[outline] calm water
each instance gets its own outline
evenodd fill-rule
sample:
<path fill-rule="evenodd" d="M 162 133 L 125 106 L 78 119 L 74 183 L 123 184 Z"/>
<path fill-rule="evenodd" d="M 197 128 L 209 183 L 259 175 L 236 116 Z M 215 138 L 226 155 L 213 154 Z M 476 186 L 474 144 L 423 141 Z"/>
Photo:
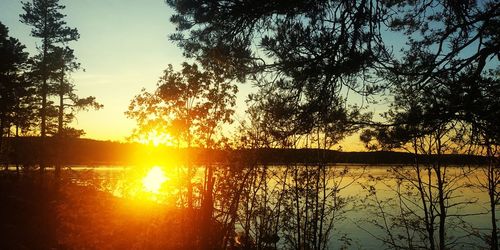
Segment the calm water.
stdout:
<path fill-rule="evenodd" d="M 248 173 L 249 169 L 240 171 L 235 174 L 224 168 L 215 172 L 214 199 L 214 206 L 222 211 L 227 207 L 227 190 L 243 190 L 241 195 L 236 230 L 244 231 L 245 226 L 255 233 L 263 225 L 269 227 L 279 225 L 280 244 L 286 247 L 291 247 L 282 241 L 286 238 L 294 237 L 297 233 L 293 228 L 300 220 L 304 232 L 314 227 L 307 226 L 307 222 L 316 223 L 312 218 L 316 201 L 319 207 L 325 206 L 329 212 L 325 212 L 324 225 L 331 222 L 332 226 L 329 236 L 329 246 L 336 250 L 343 244 L 355 249 L 371 249 L 388 248 L 382 241 L 392 239 L 397 243 L 403 243 L 407 241 L 404 237 L 410 236 L 415 242 L 424 241 L 415 226 L 423 223 L 422 202 L 414 181 L 409 181 L 416 179 L 415 169 L 411 167 L 373 166 L 352 166 L 339 165 L 327 167 L 323 172 L 318 167 L 295 166 L 261 166 L 253 168 L 252 172 Z M 490 220 L 488 209 L 488 197 L 486 191 L 480 188 L 485 179 L 482 167 L 476 169 L 453 167 L 447 167 L 446 172 L 446 185 L 445 192 L 448 197 L 447 237 L 449 241 L 458 241 L 454 247 L 466 249 L 486 247 L 485 243 L 477 236 L 489 234 Z M 144 192 L 144 178 L 152 166 L 132 167 L 117 167 L 101 166 L 97 167 L 73 166 L 70 170 L 73 181 L 87 185 L 97 185 L 102 189 L 121 197 L 147 197 L 168 206 L 180 206 L 184 200 L 180 197 L 186 192 L 185 183 L 186 169 L 166 166 L 160 166 L 166 178 L 157 193 Z M 193 183 L 202 183 L 204 176 L 204 168 L 199 166 L 193 176 Z M 438 190 L 431 188 L 431 194 L 427 196 L 435 199 Z M 425 182 L 430 181 L 425 170 L 422 176 Z M 433 187 L 437 179 L 431 175 L 430 180 Z M 195 185 L 195 197 L 202 196 L 197 190 Z M 248 212 L 249 209 L 261 212 L 257 213 Z"/>

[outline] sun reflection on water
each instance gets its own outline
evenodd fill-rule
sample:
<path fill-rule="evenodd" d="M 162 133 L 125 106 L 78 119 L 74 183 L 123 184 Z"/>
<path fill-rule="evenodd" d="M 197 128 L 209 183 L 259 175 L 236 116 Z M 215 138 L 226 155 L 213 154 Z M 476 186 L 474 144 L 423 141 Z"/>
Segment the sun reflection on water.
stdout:
<path fill-rule="evenodd" d="M 159 194 L 162 186 L 164 182 L 169 180 L 169 179 L 161 168 L 157 166 L 155 166 L 151 168 L 147 174 L 142 180 L 143 187 L 145 191 L 150 192 L 154 194 Z"/>
<path fill-rule="evenodd" d="M 135 201 L 139 203 L 153 201 L 153 202 L 173 206 L 183 202 L 184 195 L 187 191 L 186 186 L 186 169 L 170 164 L 152 164 L 146 163 L 142 165 L 112 170 L 109 170 L 107 179 L 101 183 L 102 189 L 112 193 L 114 196 Z M 193 182 L 200 182 L 202 177 L 199 170 L 199 174 L 193 178 Z"/>

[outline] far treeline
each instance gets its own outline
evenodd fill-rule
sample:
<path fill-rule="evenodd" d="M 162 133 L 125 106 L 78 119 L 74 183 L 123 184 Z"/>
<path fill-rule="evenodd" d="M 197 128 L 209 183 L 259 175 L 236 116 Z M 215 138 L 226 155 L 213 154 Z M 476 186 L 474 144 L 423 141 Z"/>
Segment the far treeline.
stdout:
<path fill-rule="evenodd" d="M 0 163 L 6 165 L 31 165 L 35 167 L 42 157 L 46 157 L 47 163 L 51 165 L 60 164 L 71 167 L 71 166 L 86 165 L 90 166 L 129 165 L 135 166 L 140 165 L 173 163 L 185 164 L 185 157 L 189 157 L 189 161 L 197 165 L 211 164 L 222 165 L 229 163 L 240 162 L 242 167 L 258 164 L 273 165 L 300 164 L 355 164 L 377 165 L 381 164 L 404 165 L 410 165 L 415 163 L 415 158 L 411 153 L 386 151 L 372 152 L 344 152 L 326 149 L 309 149 L 305 148 L 299 149 L 262 148 L 256 149 L 213 149 L 193 148 L 189 149 L 161 146 L 154 147 L 137 143 L 125 143 L 76 138 L 65 140 L 60 153 L 56 151 L 59 141 L 50 138 L 47 143 L 49 150 L 42 155 L 39 149 L 42 142 L 39 137 L 19 137 L 17 138 L 8 138 L 5 142 L 7 149 L 2 157 Z M 449 154 L 441 156 L 443 164 L 462 166 L 471 166 L 486 165 L 488 161 L 487 157 L 471 155 Z M 422 163 L 431 163 L 437 160 L 437 155 L 420 155 L 418 161 Z M 143 162 L 147 159 L 151 159 L 147 162 Z"/>

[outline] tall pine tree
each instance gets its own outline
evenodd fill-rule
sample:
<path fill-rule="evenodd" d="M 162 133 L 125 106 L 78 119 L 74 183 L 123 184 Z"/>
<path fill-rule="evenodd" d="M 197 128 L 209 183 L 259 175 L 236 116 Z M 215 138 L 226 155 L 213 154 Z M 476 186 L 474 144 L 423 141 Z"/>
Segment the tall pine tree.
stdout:
<path fill-rule="evenodd" d="M 65 44 L 70 41 L 75 41 L 80 37 L 77 29 L 68 27 L 64 19 L 66 15 L 60 12 L 66 7 L 59 4 L 59 0 L 33 0 L 30 2 L 22 2 L 25 13 L 20 15 L 21 21 L 26 24 L 32 26 L 31 34 L 33 37 L 40 38 L 42 42 L 39 59 L 39 80 L 40 78 L 39 94 L 42 100 L 40 110 L 40 120 L 41 118 L 40 133 L 42 138 L 46 137 L 47 131 L 47 123 L 48 98 L 50 87 L 50 77 L 53 73 L 54 68 L 49 66 L 51 63 L 49 54 L 57 44 Z"/>

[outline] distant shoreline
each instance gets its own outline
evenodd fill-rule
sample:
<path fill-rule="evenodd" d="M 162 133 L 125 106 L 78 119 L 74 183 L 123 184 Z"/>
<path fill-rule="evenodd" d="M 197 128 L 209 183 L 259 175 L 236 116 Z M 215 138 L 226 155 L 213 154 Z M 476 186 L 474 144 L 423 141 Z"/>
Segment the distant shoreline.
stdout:
<path fill-rule="evenodd" d="M 45 157 L 45 161 L 50 164 L 98 166 L 131 166 L 141 164 L 146 161 L 161 164 L 167 162 L 182 162 L 187 159 L 194 164 L 248 164 L 275 165 L 298 164 L 304 165 L 311 164 L 340 165 L 344 164 L 361 166 L 410 165 L 415 164 L 415 158 L 413 154 L 404 152 L 382 151 L 372 152 L 344 152 L 332 150 L 306 149 L 275 149 L 271 148 L 259 149 L 238 149 L 218 150 L 194 148 L 188 153 L 188 149 L 179 149 L 163 146 L 153 147 L 136 143 L 126 143 L 85 139 L 69 139 L 64 141 L 59 148 L 57 138 L 48 138 L 43 148 L 39 137 L 24 137 L 14 138 L 4 138 L 4 153 L 0 161 L 3 164 L 37 165 Z M 487 158 L 483 156 L 452 154 L 443 154 L 440 159 L 435 155 L 419 155 L 418 161 L 423 164 L 436 163 L 439 159 L 441 164 L 452 165 L 482 165 L 487 163 Z"/>

